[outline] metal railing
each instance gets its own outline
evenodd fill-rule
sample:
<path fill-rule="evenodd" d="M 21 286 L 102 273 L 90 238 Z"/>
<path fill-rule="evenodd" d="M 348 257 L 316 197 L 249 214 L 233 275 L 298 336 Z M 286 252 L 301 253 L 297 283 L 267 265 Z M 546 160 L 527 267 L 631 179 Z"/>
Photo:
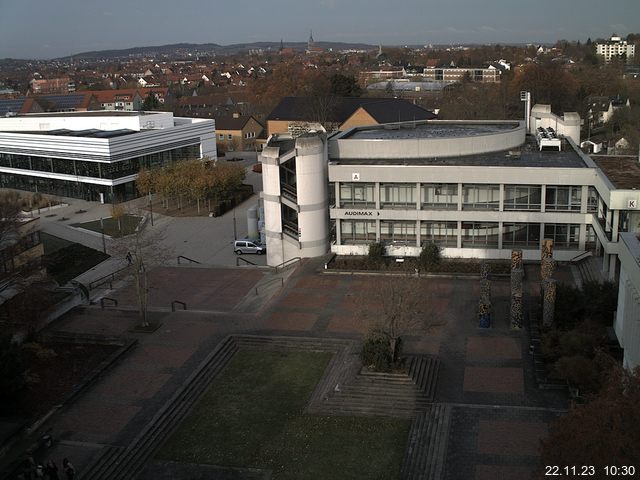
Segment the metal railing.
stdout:
<path fill-rule="evenodd" d="M 118 306 L 118 302 L 117 299 L 115 299 L 108 297 L 104 297 L 100 299 L 101 308 L 104 309 L 105 307 L 105 301 L 111 302 L 112 304 L 111 306 L 117 307 Z"/>
<path fill-rule="evenodd" d="M 255 287 L 255 291 L 256 297 L 258 294 L 260 289 L 276 282 L 280 282 L 280 287 L 282 288 L 284 284 L 284 282 L 283 278 L 277 278 L 269 281 L 261 285 Z"/>
<path fill-rule="evenodd" d="M 569 263 L 576 263 L 584 259 L 592 256 L 592 252 L 590 251 L 586 251 L 577 255 L 569 260 Z"/>
<path fill-rule="evenodd" d="M 283 270 L 288 267 L 294 264 L 301 261 L 301 257 L 294 257 L 274 267 L 274 271 L 277 272 Z"/>
<path fill-rule="evenodd" d="M 244 258 L 238 256 L 237 258 L 236 256 L 236 266 L 240 266 L 240 263 L 241 261 L 249 265 L 257 266 L 257 264 L 250 261 Z"/>
<path fill-rule="evenodd" d="M 176 305 L 181 305 L 183 310 L 187 310 L 187 305 L 185 302 L 177 301 L 179 300 L 174 300 L 173 302 L 172 300 L 171 306 L 172 312 L 175 312 L 176 310 Z"/>
<path fill-rule="evenodd" d="M 123 271 L 128 269 L 132 265 L 128 265 L 100 278 L 89 283 L 88 288 L 92 290 L 108 282 L 111 289 L 112 289 L 112 283 L 115 279 L 115 276 L 119 273 L 123 272 Z"/>
<path fill-rule="evenodd" d="M 201 264 L 201 262 L 197 261 L 187 257 L 181 255 L 177 257 L 177 264 L 180 265 L 181 263 L 181 259 L 188 261 L 190 263 Z"/>

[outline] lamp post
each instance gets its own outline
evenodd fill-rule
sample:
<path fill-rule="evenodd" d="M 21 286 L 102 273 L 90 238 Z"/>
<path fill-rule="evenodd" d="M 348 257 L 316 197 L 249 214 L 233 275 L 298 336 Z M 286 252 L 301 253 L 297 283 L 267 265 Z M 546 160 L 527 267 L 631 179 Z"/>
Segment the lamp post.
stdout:
<path fill-rule="evenodd" d="M 153 213 L 152 206 L 152 202 L 151 193 L 149 190 L 148 195 L 148 201 L 150 213 L 151 226 L 155 225 L 154 224 Z"/>
<path fill-rule="evenodd" d="M 103 217 L 100 217 L 101 235 L 102 239 L 103 253 L 107 254 L 106 253 L 106 243 L 104 231 Z"/>

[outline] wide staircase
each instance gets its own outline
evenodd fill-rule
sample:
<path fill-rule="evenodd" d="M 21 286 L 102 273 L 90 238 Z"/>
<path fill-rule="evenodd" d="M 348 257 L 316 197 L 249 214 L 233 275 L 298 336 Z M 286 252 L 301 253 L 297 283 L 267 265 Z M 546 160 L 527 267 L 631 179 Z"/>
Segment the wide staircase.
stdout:
<path fill-rule="evenodd" d="M 589 257 L 582 261 L 577 264 L 578 270 L 583 281 L 583 282 L 598 282 L 600 283 L 604 281 L 604 278 L 601 272 L 602 268 L 602 257 Z"/>
<path fill-rule="evenodd" d="M 223 370 L 238 349 L 234 337 L 227 337 L 197 368 L 170 399 L 127 447 L 115 446 L 107 446 L 103 447 L 91 465 L 82 474 L 79 478 L 90 480 L 122 480 L 134 478 L 140 471 L 151 454 L 179 423 L 205 391 L 214 377 Z"/>
<path fill-rule="evenodd" d="M 122 480 L 134 478 L 139 474 L 153 453 L 187 415 L 190 410 L 206 391 L 214 377 L 221 372 L 239 349 L 246 348 L 252 349 L 275 350 L 329 351 L 338 353 L 332 357 L 332 362 L 341 362 L 346 354 L 352 349 L 353 342 L 343 340 L 325 339 L 246 336 L 229 336 L 212 351 L 157 413 L 147 425 L 127 447 L 105 445 L 94 458 L 91 464 L 78 478 L 96 480 Z M 339 374 L 326 380 L 331 381 L 342 379 Z"/>
<path fill-rule="evenodd" d="M 402 480 L 439 480 L 443 478 L 446 455 L 446 450 L 452 407 L 447 404 L 433 404 L 429 410 L 418 414 L 413 421 L 409 435 L 408 444 L 402 467 L 401 476 Z"/>
<path fill-rule="evenodd" d="M 334 415 L 370 415 L 407 418 L 412 418 L 419 412 L 427 411 L 434 398 L 440 361 L 436 357 L 426 356 L 415 356 L 409 358 L 407 373 L 403 374 L 370 372 L 364 371 L 357 373 L 355 377 L 347 378 L 344 383 L 336 382 L 334 387 L 328 391 L 322 401 L 316 403 L 309 409 L 315 413 Z"/>

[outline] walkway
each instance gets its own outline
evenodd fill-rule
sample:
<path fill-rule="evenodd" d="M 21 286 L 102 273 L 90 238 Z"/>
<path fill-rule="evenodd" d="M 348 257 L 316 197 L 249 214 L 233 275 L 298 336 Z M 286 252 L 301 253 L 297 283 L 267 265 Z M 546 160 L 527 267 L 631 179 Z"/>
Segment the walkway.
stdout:
<path fill-rule="evenodd" d="M 151 319 L 163 325 L 151 334 L 133 334 L 129 329 L 137 322 L 131 290 L 121 289 L 115 294 L 120 301 L 118 309 L 104 310 L 94 307 L 78 309 L 54 325 L 56 330 L 136 337 L 140 345 L 81 398 L 68 407 L 48 424 L 58 442 L 51 456 L 57 459 L 68 456 L 81 472 L 108 454 L 119 458 L 139 443 L 141 433 L 151 426 L 193 376 L 225 346 L 221 342 L 231 334 L 249 334 L 263 336 L 285 336 L 293 342 L 304 337 L 353 342 L 361 340 L 369 326 L 360 312 L 377 308 L 370 277 L 326 274 L 319 271 L 320 261 L 308 261 L 292 272 L 283 289 L 276 285 L 259 292 L 260 302 L 248 301 L 256 297 L 254 286 L 270 277 L 263 270 L 245 268 L 223 269 L 184 267 L 159 270 L 152 276 Z M 537 390 L 529 356 L 526 332 L 511 332 L 506 319 L 509 281 L 493 281 L 494 324 L 491 330 L 478 329 L 474 311 L 479 293 L 479 281 L 471 279 L 423 278 L 419 281 L 431 316 L 445 324 L 406 338 L 405 353 L 438 359 L 437 382 L 425 380 L 429 393 L 414 417 L 410 444 L 412 453 L 405 460 L 405 478 L 471 478 L 526 478 L 537 460 L 538 440 L 546 434 L 548 424 L 567 404 L 560 393 Z M 170 312 L 170 299 L 180 299 L 197 311 Z M 529 295 L 537 293 L 536 272 L 528 270 L 525 287 Z M 347 377 L 332 377 L 340 387 L 350 384 Z M 371 394 L 367 387 L 358 387 L 365 395 Z"/>

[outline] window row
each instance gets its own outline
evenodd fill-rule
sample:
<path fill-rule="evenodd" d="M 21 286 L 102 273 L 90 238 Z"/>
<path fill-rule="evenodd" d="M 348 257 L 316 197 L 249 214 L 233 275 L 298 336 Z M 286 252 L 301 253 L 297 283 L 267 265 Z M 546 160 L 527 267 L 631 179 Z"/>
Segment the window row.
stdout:
<path fill-rule="evenodd" d="M 417 208 L 419 202 L 421 209 L 444 209 L 457 210 L 459 202 L 464 210 L 483 210 L 498 211 L 500 203 L 500 186 L 496 184 L 463 184 L 460 197 L 459 184 L 420 184 L 420 199 L 416 184 L 393 183 L 389 184 L 380 183 L 380 209 L 410 209 Z M 503 207 L 505 211 L 541 211 L 542 203 L 542 187 L 534 185 L 505 185 Z M 582 186 L 546 186 L 545 211 L 580 211 L 582 199 Z M 376 208 L 375 190 L 375 183 L 341 183 L 339 194 L 341 208 Z M 594 187 L 588 187 L 587 212 L 597 212 L 598 196 Z M 333 183 L 330 187 L 333 195 Z"/>
<path fill-rule="evenodd" d="M 404 244 L 411 246 L 416 245 L 419 232 L 421 246 L 432 242 L 442 247 L 457 247 L 460 235 L 462 247 L 475 248 L 498 248 L 500 235 L 502 235 L 502 248 L 510 248 L 539 249 L 541 234 L 541 223 L 502 223 L 502 230 L 497 222 L 459 222 L 420 221 L 419 231 L 416 221 L 380 221 L 379 237 L 376 228 L 376 221 L 356 220 L 340 220 L 340 235 L 341 244 L 359 244 L 376 242 Z M 579 245 L 580 224 L 544 224 L 543 238 L 552 238 L 556 248 L 578 249 Z M 595 241 L 593 230 L 588 225 L 587 242 Z"/>
<path fill-rule="evenodd" d="M 167 165 L 172 162 L 200 158 L 200 145 L 194 145 L 143 156 L 110 163 L 46 157 L 41 157 L 0 153 L 0 166 L 42 172 L 63 174 L 84 177 L 110 179 L 115 179 L 137 174 L 141 167 L 149 168 Z"/>

